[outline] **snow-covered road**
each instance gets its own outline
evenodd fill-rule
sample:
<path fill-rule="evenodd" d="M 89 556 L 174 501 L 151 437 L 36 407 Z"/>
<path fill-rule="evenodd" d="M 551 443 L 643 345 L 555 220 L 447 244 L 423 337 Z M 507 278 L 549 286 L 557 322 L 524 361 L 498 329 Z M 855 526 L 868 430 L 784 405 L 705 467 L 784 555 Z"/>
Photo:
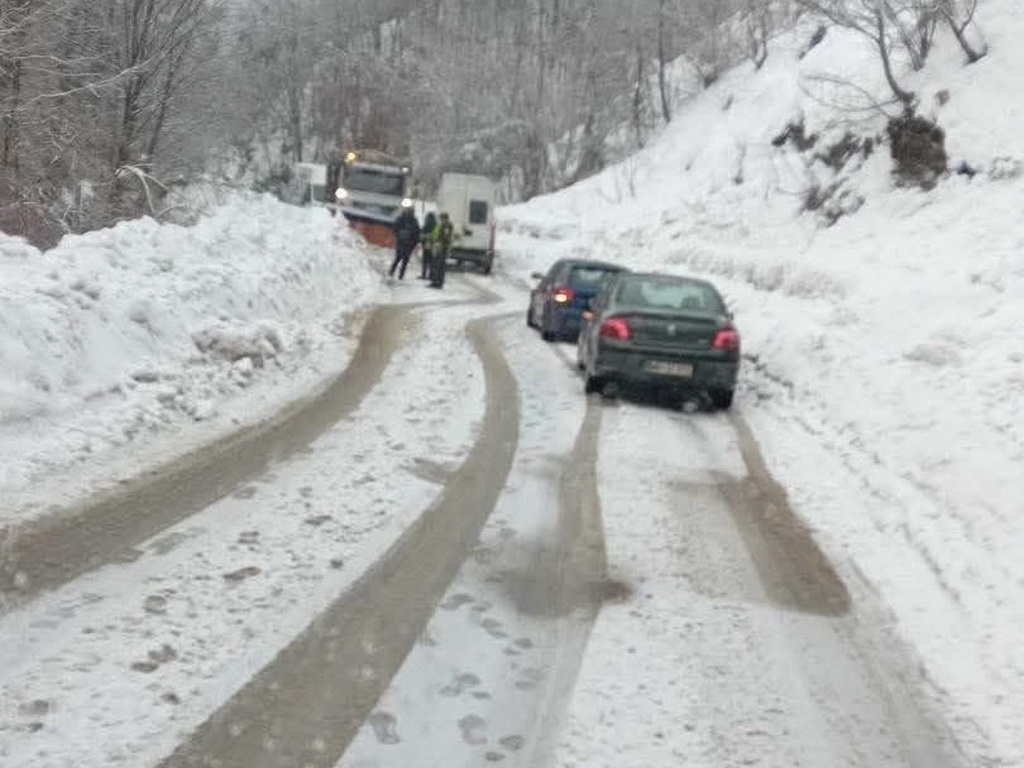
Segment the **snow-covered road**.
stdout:
<path fill-rule="evenodd" d="M 373 316 L 348 371 L 328 393 L 299 407 L 276 428 L 253 432 L 226 454 L 220 445 L 201 466 L 152 494 L 143 485 L 97 511 L 98 533 L 62 534 L 57 556 L 44 557 L 45 539 L 25 544 L 21 604 L 0 617 L 0 763 L 11 768 L 178 766 L 397 768 L 503 765 L 596 768 L 745 765 L 947 768 L 951 740 L 902 666 L 899 648 L 887 647 L 873 596 L 828 560 L 767 467 L 741 402 L 736 413 L 684 415 L 655 405 L 584 398 L 566 347 L 545 344 L 522 324 L 523 293 L 511 285 L 455 276 L 442 304 L 414 284 L 393 289 L 394 305 Z"/>

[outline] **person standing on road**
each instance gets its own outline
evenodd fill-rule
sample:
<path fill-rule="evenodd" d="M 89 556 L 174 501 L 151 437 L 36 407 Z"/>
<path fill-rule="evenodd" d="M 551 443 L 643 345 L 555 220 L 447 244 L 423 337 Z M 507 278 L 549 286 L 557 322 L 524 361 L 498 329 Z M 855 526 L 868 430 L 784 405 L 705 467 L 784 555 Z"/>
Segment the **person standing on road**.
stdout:
<path fill-rule="evenodd" d="M 425 218 L 422 230 L 421 245 L 421 274 L 420 278 L 425 280 L 431 277 L 433 268 L 432 263 L 436 247 L 437 227 L 437 220 L 434 212 L 428 212 Z"/>
<path fill-rule="evenodd" d="M 454 228 L 449 216 L 446 212 L 441 212 L 440 221 L 437 226 L 436 247 L 434 256 L 432 260 L 434 268 L 431 275 L 431 287 L 438 288 L 444 287 L 447 259 L 454 237 Z"/>
<path fill-rule="evenodd" d="M 395 258 L 388 272 L 389 278 L 393 278 L 396 270 L 399 269 L 398 278 L 403 281 L 408 262 L 420 239 L 420 225 L 411 207 L 403 207 L 402 211 L 394 223 L 395 243 Z"/>

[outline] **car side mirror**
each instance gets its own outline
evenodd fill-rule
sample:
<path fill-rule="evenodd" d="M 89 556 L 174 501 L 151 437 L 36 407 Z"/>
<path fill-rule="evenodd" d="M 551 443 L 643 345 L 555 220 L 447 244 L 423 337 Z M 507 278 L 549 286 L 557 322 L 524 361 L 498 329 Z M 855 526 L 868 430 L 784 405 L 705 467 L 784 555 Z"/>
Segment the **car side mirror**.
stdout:
<path fill-rule="evenodd" d="M 532 279 L 537 280 L 543 280 L 545 276 L 545 275 L 539 272 L 532 272 L 530 276 Z"/>

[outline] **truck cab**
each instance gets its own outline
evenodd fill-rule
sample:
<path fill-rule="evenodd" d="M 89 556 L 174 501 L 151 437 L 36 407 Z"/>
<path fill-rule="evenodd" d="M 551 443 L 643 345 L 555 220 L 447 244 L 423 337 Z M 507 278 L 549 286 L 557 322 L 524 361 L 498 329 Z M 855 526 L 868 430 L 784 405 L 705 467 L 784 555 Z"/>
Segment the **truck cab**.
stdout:
<path fill-rule="evenodd" d="M 394 240 L 392 228 L 402 208 L 413 204 L 410 198 L 411 168 L 408 164 L 375 150 L 349 151 L 343 158 L 334 160 L 328 167 L 328 188 L 333 187 L 336 206 L 355 229 L 373 244 L 383 247 L 393 247 Z"/>

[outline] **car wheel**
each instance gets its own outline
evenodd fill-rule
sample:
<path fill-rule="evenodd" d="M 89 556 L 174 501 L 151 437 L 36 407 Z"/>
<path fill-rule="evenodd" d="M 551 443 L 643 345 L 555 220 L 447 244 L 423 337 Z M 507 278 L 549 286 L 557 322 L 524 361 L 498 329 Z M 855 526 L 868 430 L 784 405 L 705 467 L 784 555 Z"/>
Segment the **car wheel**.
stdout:
<path fill-rule="evenodd" d="M 529 329 L 535 327 L 532 317 L 532 306 L 528 306 L 526 313 L 526 324 Z"/>
<path fill-rule="evenodd" d="M 709 391 L 709 395 L 713 404 L 717 409 L 724 410 L 729 409 L 732 405 L 734 397 L 734 390 L 730 389 L 714 389 Z"/>

